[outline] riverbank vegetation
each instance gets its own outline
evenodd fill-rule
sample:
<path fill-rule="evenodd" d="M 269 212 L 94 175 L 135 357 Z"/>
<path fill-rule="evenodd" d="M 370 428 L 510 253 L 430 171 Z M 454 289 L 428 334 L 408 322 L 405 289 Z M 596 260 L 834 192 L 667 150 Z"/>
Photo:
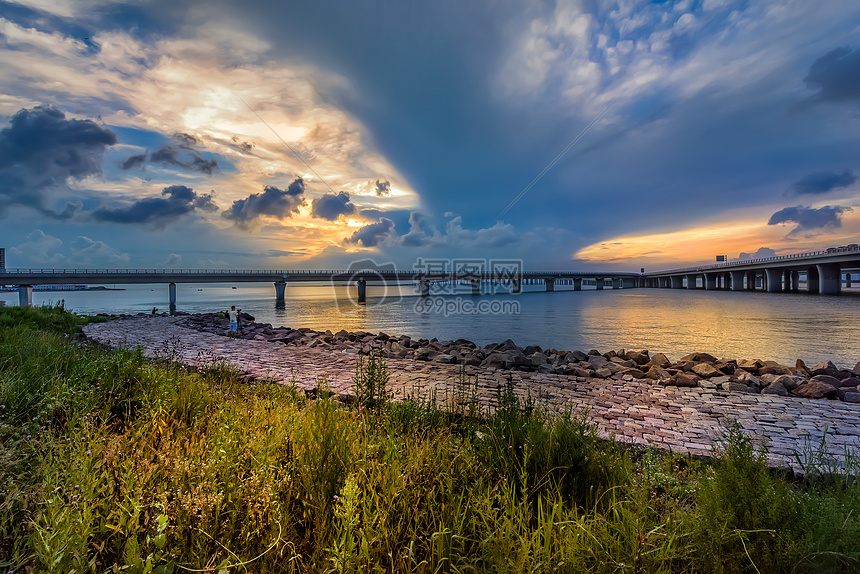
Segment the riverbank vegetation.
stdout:
<path fill-rule="evenodd" d="M 77 340 L 76 327 L 85 320 L 55 308 L 30 309 L 0 308 L 0 564 L 3 572 L 573 572 L 823 572 L 860 570 L 860 490 L 850 458 L 847 471 L 833 471 L 811 451 L 799 454 L 808 471 L 802 481 L 767 468 L 765 456 L 736 428 L 730 429 L 713 462 L 648 451 L 632 451 L 599 439 L 583 415 L 550 421 L 535 405 L 500 388 L 498 409 L 491 417 L 477 417 L 468 379 L 452 382 L 453 403 L 444 409 L 433 400 L 389 401 L 385 391 L 386 369 L 379 359 L 363 358 L 356 371 L 360 401 L 345 407 L 322 391 L 312 400 L 288 386 L 241 383 L 236 369 L 215 361 L 197 373 L 182 369 L 167 348 L 161 360 L 149 361 L 135 350 L 108 350 Z"/>

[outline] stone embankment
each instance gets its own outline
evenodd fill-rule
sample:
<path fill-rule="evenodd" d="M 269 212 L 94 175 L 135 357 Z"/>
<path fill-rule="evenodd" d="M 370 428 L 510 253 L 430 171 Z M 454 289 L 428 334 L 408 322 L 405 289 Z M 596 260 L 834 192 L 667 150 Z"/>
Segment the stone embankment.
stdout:
<path fill-rule="evenodd" d="M 860 404 L 860 362 L 852 369 L 840 369 L 829 360 L 809 367 L 799 358 L 793 368 L 773 361 L 742 359 L 718 359 L 706 353 L 689 354 L 674 362 L 662 353 L 651 354 L 647 351 L 617 350 L 604 353 L 594 350 L 588 352 L 547 349 L 532 345 L 522 348 L 509 339 L 504 342 L 479 346 L 469 340 L 444 341 L 411 338 L 407 336 L 394 337 L 384 333 L 315 331 L 309 328 L 293 329 L 254 322 L 252 316 L 244 314 L 239 338 L 266 341 L 355 354 L 374 352 L 383 357 L 497 369 L 615 380 L 644 379 L 659 384 L 720 390 L 736 393 L 767 394 L 815 399 L 836 399 Z M 216 334 L 225 334 L 229 322 L 215 314 L 199 314 L 188 317 L 185 324 L 193 329 Z"/>
<path fill-rule="evenodd" d="M 344 397 L 352 392 L 357 352 L 373 347 L 385 352 L 390 376 L 389 389 L 395 399 L 433 396 L 441 404 L 450 406 L 476 400 L 483 414 L 495 408 L 498 388 L 510 382 L 521 399 L 530 396 L 551 413 L 585 412 L 601 436 L 630 444 L 652 446 L 661 450 L 708 457 L 730 422 L 735 421 L 759 444 L 768 446 L 770 464 L 800 471 L 796 455 L 810 449 L 817 453 L 826 434 L 825 449 L 838 461 L 846 451 L 860 457 L 860 405 L 834 400 L 808 400 L 793 396 L 725 390 L 715 384 L 690 387 L 662 384 L 618 371 L 607 378 L 590 376 L 605 365 L 619 363 L 601 354 L 600 366 L 589 368 L 575 362 L 590 375 L 564 374 L 531 365 L 526 370 L 448 363 L 414 359 L 416 350 L 428 347 L 441 354 L 454 355 L 452 345 L 431 346 L 432 341 L 416 341 L 417 347 L 405 339 L 358 333 L 317 334 L 305 329 L 294 331 L 247 323 L 241 339 L 225 337 L 226 326 L 204 317 L 147 316 L 88 325 L 84 329 L 85 336 L 110 346 L 140 347 L 148 357 L 171 357 L 190 367 L 201 367 L 221 359 L 237 366 L 248 378 L 296 385 L 310 394 L 324 378 L 329 390 Z M 505 354 L 546 355 L 549 366 L 560 353 L 534 350 L 530 353 L 509 349 Z M 635 362 L 628 353 L 615 353 L 615 359 Z M 397 342 L 406 351 L 406 355 L 387 341 Z M 480 347 L 489 356 L 498 348 Z M 457 348 L 480 349 L 460 342 Z M 762 380 L 768 373 L 752 375 Z"/>

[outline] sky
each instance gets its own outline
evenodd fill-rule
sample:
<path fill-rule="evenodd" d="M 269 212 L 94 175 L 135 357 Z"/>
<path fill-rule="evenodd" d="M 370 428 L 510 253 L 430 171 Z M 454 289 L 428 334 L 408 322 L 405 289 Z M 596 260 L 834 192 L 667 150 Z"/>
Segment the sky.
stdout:
<path fill-rule="evenodd" d="M 409 269 L 422 260 L 519 259 L 526 270 L 656 270 L 712 262 L 716 254 L 736 258 L 793 253 L 860 241 L 860 3 L 837 0 L 538 1 L 496 0 L 414 2 L 329 0 L 325 1 L 0 0 L 0 239 L 9 268 L 111 268 L 334 269 L 367 261 Z"/>

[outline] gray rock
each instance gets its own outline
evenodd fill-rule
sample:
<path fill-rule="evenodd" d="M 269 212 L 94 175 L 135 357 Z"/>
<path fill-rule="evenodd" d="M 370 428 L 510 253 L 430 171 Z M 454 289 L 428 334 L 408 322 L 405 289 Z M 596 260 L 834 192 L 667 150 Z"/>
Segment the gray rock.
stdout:
<path fill-rule="evenodd" d="M 610 361 L 603 356 L 597 355 L 599 356 L 593 356 L 588 359 L 588 363 L 595 369 L 601 368 L 610 363 Z"/>
<path fill-rule="evenodd" d="M 761 391 L 762 394 L 771 394 L 781 396 L 788 396 L 788 391 L 782 383 L 778 382 L 773 382 L 770 384 Z"/>
<path fill-rule="evenodd" d="M 699 378 L 697 375 L 688 373 L 678 373 L 672 380 L 672 384 L 681 387 L 696 387 L 698 384 Z"/>
<path fill-rule="evenodd" d="M 586 354 L 580 351 L 576 350 L 576 351 L 571 351 L 570 356 L 577 361 L 588 361 L 589 355 Z"/>
<path fill-rule="evenodd" d="M 445 364 L 452 364 L 457 362 L 457 359 L 453 355 L 449 354 L 439 354 L 431 359 L 435 362 Z"/>
<path fill-rule="evenodd" d="M 832 362 L 828 360 L 829 361 L 823 361 L 819 363 L 812 367 L 811 371 L 813 375 L 825 375 L 834 376 L 839 370 Z"/>
<path fill-rule="evenodd" d="M 833 399 L 837 398 L 837 389 L 831 385 L 820 381 L 812 380 L 802 385 L 800 385 L 791 393 L 804 398 L 815 399 L 820 399 L 824 398 Z"/>
<path fill-rule="evenodd" d="M 843 399 L 845 402 L 856 403 L 860 403 L 860 392 L 855 392 L 857 393 L 846 393 Z"/>
<path fill-rule="evenodd" d="M 721 376 L 723 374 L 715 368 L 710 364 L 704 362 L 696 364 L 692 368 L 692 372 L 693 372 L 703 378 L 708 378 Z"/>
<path fill-rule="evenodd" d="M 831 386 L 835 388 L 842 386 L 841 381 L 835 377 L 828 375 L 820 374 L 812 377 L 808 382 L 818 382 L 826 384 Z M 844 385 L 847 386 L 852 386 L 850 385 Z"/>
<path fill-rule="evenodd" d="M 650 360 L 651 364 L 659 367 L 664 368 L 672 364 L 665 354 L 661 353 L 657 353 L 652 356 Z"/>

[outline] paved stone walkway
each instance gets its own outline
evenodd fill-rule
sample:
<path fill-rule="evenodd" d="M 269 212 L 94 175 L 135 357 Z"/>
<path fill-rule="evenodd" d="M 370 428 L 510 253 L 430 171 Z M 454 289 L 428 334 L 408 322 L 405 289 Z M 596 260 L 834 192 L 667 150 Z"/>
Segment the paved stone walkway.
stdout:
<path fill-rule="evenodd" d="M 708 456 L 729 422 L 735 419 L 757 443 L 768 445 L 771 465 L 800 470 L 794 454 L 810 444 L 815 452 L 826 432 L 826 450 L 840 459 L 846 450 L 860 457 L 860 404 L 741 393 L 657 385 L 650 381 L 589 379 L 582 377 L 465 367 L 465 375 L 475 387 L 483 413 L 495 407 L 498 386 L 512 378 L 518 396 L 532 395 L 540 405 L 557 412 L 585 410 L 603 438 L 614 437 L 619 442 L 653 446 L 662 450 Z M 256 379 L 295 384 L 299 389 L 313 390 L 324 377 L 333 393 L 350 394 L 357 355 L 260 341 L 233 339 L 184 327 L 182 317 L 143 317 L 88 325 L 83 329 L 88 338 L 116 347 L 141 348 L 147 357 L 172 356 L 188 366 L 204 366 L 223 359 Z M 388 387 L 397 399 L 407 396 L 429 397 L 434 392 L 438 402 L 450 405 L 462 398 L 462 367 L 404 359 L 386 359 L 391 378 Z"/>

